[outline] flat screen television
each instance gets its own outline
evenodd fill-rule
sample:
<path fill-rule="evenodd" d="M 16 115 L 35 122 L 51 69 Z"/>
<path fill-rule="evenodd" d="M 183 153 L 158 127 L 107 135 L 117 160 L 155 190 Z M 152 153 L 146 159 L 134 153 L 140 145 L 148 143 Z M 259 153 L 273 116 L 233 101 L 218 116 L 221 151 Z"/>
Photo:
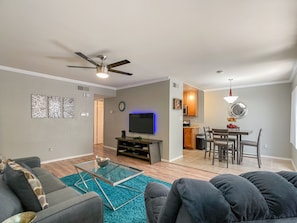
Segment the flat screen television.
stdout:
<path fill-rule="evenodd" d="M 129 132 L 134 133 L 153 134 L 154 134 L 155 123 L 154 118 L 154 113 L 130 113 L 129 116 Z"/>

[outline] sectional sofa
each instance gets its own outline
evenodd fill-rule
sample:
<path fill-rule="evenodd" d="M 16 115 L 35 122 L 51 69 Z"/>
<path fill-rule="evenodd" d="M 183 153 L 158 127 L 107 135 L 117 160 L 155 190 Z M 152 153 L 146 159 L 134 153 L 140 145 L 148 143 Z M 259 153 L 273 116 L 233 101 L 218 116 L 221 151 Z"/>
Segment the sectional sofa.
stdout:
<path fill-rule="evenodd" d="M 277 173 L 264 171 L 256 171 L 242 174 L 240 176 L 228 174 L 219 175 L 208 181 L 182 178 L 175 181 L 172 186 L 171 189 L 161 184 L 155 183 L 148 184 L 145 191 L 145 201 L 147 217 L 147 222 L 152 223 L 168 223 L 166 222 L 187 223 L 197 222 L 210 223 L 241 222 L 270 223 L 283 222 L 297 222 L 297 172 L 282 171 Z"/>
<path fill-rule="evenodd" d="M 18 213 L 28 211 L 32 211 L 36 212 L 36 219 L 32 222 L 45 223 L 74 223 L 78 222 L 99 223 L 103 223 L 103 203 L 101 198 L 94 192 L 82 194 L 74 189 L 67 186 L 55 176 L 44 169 L 40 165 L 40 159 L 37 157 L 29 157 L 27 158 L 17 159 L 7 164 L 0 176 L 0 199 L 1 203 L 0 208 L 0 222 Z"/>

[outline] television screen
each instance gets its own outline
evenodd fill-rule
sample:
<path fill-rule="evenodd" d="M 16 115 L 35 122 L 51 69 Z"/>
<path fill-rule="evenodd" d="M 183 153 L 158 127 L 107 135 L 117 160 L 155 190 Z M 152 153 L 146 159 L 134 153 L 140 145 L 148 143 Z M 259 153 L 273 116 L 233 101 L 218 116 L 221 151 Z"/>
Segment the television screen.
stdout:
<path fill-rule="evenodd" d="M 129 132 L 134 133 L 155 134 L 154 133 L 154 113 L 130 113 L 129 116 Z"/>

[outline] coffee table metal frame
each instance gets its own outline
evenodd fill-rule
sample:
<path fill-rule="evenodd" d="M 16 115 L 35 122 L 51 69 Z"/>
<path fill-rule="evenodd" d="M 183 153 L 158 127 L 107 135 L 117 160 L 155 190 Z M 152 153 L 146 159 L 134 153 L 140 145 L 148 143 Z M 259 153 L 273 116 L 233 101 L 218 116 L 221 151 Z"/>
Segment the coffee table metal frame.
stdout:
<path fill-rule="evenodd" d="M 109 204 L 103 203 L 108 207 L 114 211 L 115 211 L 137 198 L 142 195 L 144 192 L 132 187 L 125 185 L 121 184 L 139 175 L 143 174 L 144 171 L 139 169 L 117 163 L 111 161 L 107 166 L 103 167 L 98 166 L 96 160 L 91 160 L 93 161 L 89 161 L 75 165 L 76 170 L 80 177 L 80 178 L 74 185 L 81 190 L 85 192 L 91 191 L 87 185 L 87 181 L 93 180 Z M 138 192 L 138 194 L 120 205 L 115 207 L 106 193 L 100 184 L 100 180 L 112 186 L 115 186 L 134 191 Z M 129 174 L 129 176 L 123 176 L 117 175 L 117 170 L 123 171 L 127 171 Z M 92 178 L 85 178 L 89 175 Z M 83 184 L 85 188 L 79 185 Z"/>

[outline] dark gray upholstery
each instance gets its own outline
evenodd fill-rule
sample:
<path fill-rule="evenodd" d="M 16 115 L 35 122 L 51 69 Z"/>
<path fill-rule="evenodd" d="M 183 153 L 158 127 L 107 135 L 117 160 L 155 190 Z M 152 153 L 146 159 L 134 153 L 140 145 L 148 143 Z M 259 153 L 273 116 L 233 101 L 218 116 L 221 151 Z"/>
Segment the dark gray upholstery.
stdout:
<path fill-rule="evenodd" d="M 222 174 L 215 177 L 209 181 L 182 178 L 175 181 L 170 189 L 162 184 L 154 183 L 148 184 L 144 194 L 146 207 L 147 221 L 151 223 L 182 222 L 182 223 L 195 222 L 213 223 L 236 222 L 269 222 L 273 223 L 280 222 L 297 222 L 297 191 L 296 187 L 297 177 L 297 173 L 293 172 L 283 171 L 276 173 L 265 171 L 258 171 L 254 172 L 250 172 L 240 175 Z"/>
<path fill-rule="evenodd" d="M 258 219 L 265 219 L 269 214 L 269 209 L 267 204 L 264 198 L 256 186 L 251 183 L 251 182 L 244 178 L 229 174 L 222 174 L 210 180 L 213 185 L 220 190 L 220 191 L 224 196 L 230 207 L 234 216 L 232 220 L 235 221 L 244 221 Z"/>
<path fill-rule="evenodd" d="M 33 157 L 28 157 L 15 159 L 13 160 L 20 164 L 25 164 L 31 168 L 38 167 L 40 167 L 40 158 L 35 156 Z"/>
<path fill-rule="evenodd" d="M 5 219 L 22 211 L 23 210 L 22 205 L 20 201 L 16 195 L 10 189 L 3 180 L 3 178 L 4 177 L 0 176 L 0 203 L 1 201 L 0 210 L 0 222 L 1 222 Z"/>
<path fill-rule="evenodd" d="M 255 172 L 251 172 L 240 175 L 246 178 L 256 186 L 263 196 L 269 208 L 269 212 L 270 214 L 269 218 L 280 218 L 293 217 L 297 216 L 297 191 L 293 184 L 292 184 L 280 175 L 276 173 L 263 171 L 259 171 Z"/>
<path fill-rule="evenodd" d="M 94 192 L 82 194 L 72 188 L 68 187 L 55 176 L 40 167 L 40 159 L 37 157 L 30 157 L 28 158 L 17 159 L 16 162 L 22 165 L 23 164 L 30 167 L 32 173 L 38 177 L 44 189 L 49 206 L 48 208 L 37 212 L 37 218 L 32 222 L 45 223 L 74 223 L 78 222 L 99 223 L 103 223 L 103 200 Z M 21 203 L 17 195 L 9 187 L 3 179 L 3 174 L 0 174 L 0 199 L 1 203 L 0 208 L 0 222 L 11 216 L 24 211 Z"/>
<path fill-rule="evenodd" d="M 25 211 L 32 211 L 36 212 L 42 210 L 42 208 L 38 200 L 38 198 L 34 193 L 28 181 L 25 176 L 25 174 L 21 171 L 12 169 L 8 164 L 5 169 L 3 174 L 5 183 L 9 186 L 10 189 L 14 192 L 21 202 L 23 207 Z"/>
<path fill-rule="evenodd" d="M 160 215 L 161 208 L 166 200 L 169 192 L 169 188 L 162 184 L 158 184 L 158 183 L 153 182 L 149 184 L 148 184 L 146 188 L 145 198 L 146 204 L 146 209 L 148 220 L 148 222 L 157 222 L 158 218 Z"/>
<path fill-rule="evenodd" d="M 42 184 L 45 194 L 51 193 L 51 192 L 59 190 L 65 188 L 66 186 L 62 181 L 52 174 L 50 173 L 47 174 L 37 175 L 39 179 L 42 183 Z M 35 174 L 36 174 L 36 169 L 42 169 L 37 167 L 32 169 Z M 38 171 L 37 172 L 38 174 Z"/>

